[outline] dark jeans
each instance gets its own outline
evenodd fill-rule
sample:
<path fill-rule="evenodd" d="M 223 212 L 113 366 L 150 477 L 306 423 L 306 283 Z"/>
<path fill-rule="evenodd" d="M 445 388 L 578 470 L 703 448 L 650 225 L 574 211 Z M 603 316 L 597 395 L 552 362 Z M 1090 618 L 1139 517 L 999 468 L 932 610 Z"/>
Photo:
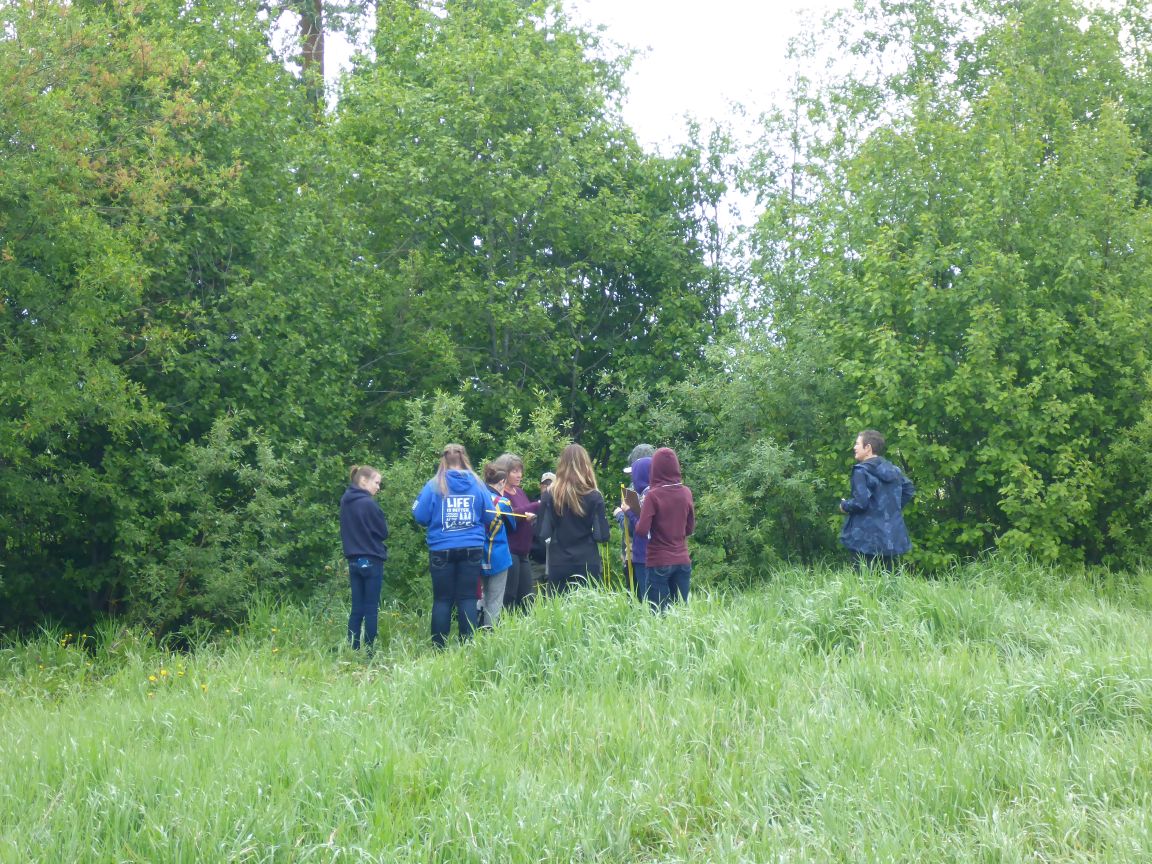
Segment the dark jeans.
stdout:
<path fill-rule="evenodd" d="M 348 558 L 351 593 L 351 609 L 348 625 L 348 637 L 353 649 L 359 649 L 361 642 L 361 625 L 363 625 L 365 647 L 371 647 L 376 640 L 378 629 L 378 612 L 383 580 L 383 560 L 372 557 Z"/>
<path fill-rule="evenodd" d="M 477 624 L 478 615 L 477 604 L 479 593 L 478 587 L 482 578 L 482 546 L 441 550 L 430 550 L 430 569 L 433 593 L 431 620 L 431 631 L 434 644 L 439 647 L 444 647 L 451 628 L 452 610 L 456 610 L 459 636 L 462 641 L 470 638 Z"/>
<path fill-rule="evenodd" d="M 665 610 L 672 602 L 681 601 L 686 602 L 689 595 L 691 571 L 690 563 L 647 568 L 647 596 L 654 609 Z"/>
<path fill-rule="evenodd" d="M 646 599 L 648 582 L 647 569 L 644 563 L 632 562 L 634 588 L 637 599 L 642 600 Z"/>
<path fill-rule="evenodd" d="M 535 592 L 535 582 L 532 571 L 529 556 L 512 554 L 512 562 L 508 571 L 504 597 L 504 609 L 508 610 L 512 609 L 521 610 L 527 609 Z"/>
<path fill-rule="evenodd" d="M 598 569 L 587 573 L 565 574 L 555 572 L 549 573 L 543 587 L 548 594 L 565 594 L 579 587 L 591 584 L 599 584 L 601 580 L 601 573 Z"/>

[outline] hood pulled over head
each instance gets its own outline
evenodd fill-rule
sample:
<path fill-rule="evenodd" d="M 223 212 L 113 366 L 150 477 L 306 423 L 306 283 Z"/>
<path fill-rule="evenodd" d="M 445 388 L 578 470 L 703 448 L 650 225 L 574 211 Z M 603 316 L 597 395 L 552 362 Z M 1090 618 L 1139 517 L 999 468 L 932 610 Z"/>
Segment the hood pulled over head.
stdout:
<path fill-rule="evenodd" d="M 670 448 L 663 447 L 656 450 L 652 457 L 650 486 L 671 485 L 682 483 L 680 464 L 676 452 Z"/>
<path fill-rule="evenodd" d="M 646 456 L 634 461 L 631 466 L 631 475 L 633 488 L 638 492 L 643 492 L 650 484 L 652 457 Z"/>

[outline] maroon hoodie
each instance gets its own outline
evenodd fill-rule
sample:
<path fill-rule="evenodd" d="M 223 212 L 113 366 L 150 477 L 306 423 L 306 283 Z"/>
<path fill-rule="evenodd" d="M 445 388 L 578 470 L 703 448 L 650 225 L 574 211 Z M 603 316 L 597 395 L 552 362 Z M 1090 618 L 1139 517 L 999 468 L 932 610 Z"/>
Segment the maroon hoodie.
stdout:
<path fill-rule="evenodd" d="M 650 484 L 642 505 L 640 518 L 636 528 L 637 535 L 649 537 L 646 564 L 648 568 L 691 563 L 685 537 L 692 534 L 695 526 L 694 505 L 691 490 L 682 484 L 680 466 L 676 452 L 669 448 L 659 448 L 652 456 Z"/>

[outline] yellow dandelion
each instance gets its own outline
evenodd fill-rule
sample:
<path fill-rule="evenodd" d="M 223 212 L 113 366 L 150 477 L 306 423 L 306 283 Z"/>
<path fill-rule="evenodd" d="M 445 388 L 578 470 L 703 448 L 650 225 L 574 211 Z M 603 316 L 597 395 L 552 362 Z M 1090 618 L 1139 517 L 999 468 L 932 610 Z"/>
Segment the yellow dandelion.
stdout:
<path fill-rule="evenodd" d="M 160 673 L 161 677 L 166 677 L 168 674 L 168 670 L 164 668 L 161 668 Z"/>
<path fill-rule="evenodd" d="M 156 682 L 157 678 L 155 674 L 150 674 L 147 679 L 151 682 Z"/>

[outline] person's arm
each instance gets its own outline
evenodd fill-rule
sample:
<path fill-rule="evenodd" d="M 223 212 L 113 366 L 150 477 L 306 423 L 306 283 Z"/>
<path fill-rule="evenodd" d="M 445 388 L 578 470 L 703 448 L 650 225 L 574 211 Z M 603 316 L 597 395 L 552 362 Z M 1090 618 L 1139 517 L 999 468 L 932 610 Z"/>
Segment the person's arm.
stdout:
<path fill-rule="evenodd" d="M 658 498 L 650 489 L 648 493 L 644 498 L 642 502 L 641 511 L 638 521 L 635 527 L 635 535 L 646 538 L 650 537 L 652 523 L 658 506 Z"/>
<path fill-rule="evenodd" d="M 435 512 L 435 496 L 432 491 L 430 484 L 426 484 L 413 504 L 412 510 L 412 514 L 416 522 L 425 528 L 429 527 Z"/>
<path fill-rule="evenodd" d="M 593 538 L 596 543 L 604 543 L 608 541 L 610 536 L 610 527 L 606 515 L 606 506 L 602 495 L 596 494 L 592 500 L 592 513 L 593 517 L 592 534 Z"/>
<path fill-rule="evenodd" d="M 867 482 L 865 469 L 858 466 L 853 468 L 850 479 L 852 498 L 841 500 L 841 511 L 848 514 L 857 514 L 865 512 L 869 508 L 871 501 L 871 490 Z"/>
<path fill-rule="evenodd" d="M 387 540 L 389 536 L 389 529 L 386 516 L 383 510 L 377 502 L 372 502 L 375 504 L 373 516 L 372 515 L 373 529 L 381 541 Z"/>
<path fill-rule="evenodd" d="M 513 514 L 516 512 L 511 501 L 507 498 L 502 496 L 497 499 L 496 508 L 504 522 L 507 531 L 512 532 L 518 530 L 518 521 Z"/>
<path fill-rule="evenodd" d="M 536 529 L 537 535 L 542 540 L 546 542 L 551 540 L 554 529 L 554 518 L 550 493 L 544 492 L 541 496 L 538 509 L 539 518 Z"/>
<path fill-rule="evenodd" d="M 914 500 L 916 492 L 914 485 L 906 476 L 902 476 L 901 491 L 901 511 Z"/>

